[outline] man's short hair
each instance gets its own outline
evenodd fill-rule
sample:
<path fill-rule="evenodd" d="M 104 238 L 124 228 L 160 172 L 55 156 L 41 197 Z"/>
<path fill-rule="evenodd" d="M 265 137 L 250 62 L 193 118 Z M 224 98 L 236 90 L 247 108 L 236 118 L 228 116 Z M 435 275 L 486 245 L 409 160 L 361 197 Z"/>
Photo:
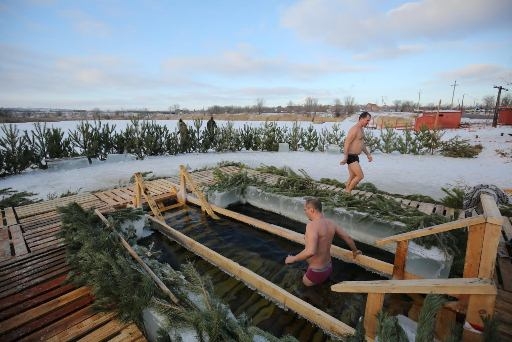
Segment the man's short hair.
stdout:
<path fill-rule="evenodd" d="M 322 205 L 321 201 L 317 198 L 313 197 L 307 197 L 305 203 L 307 207 L 312 207 L 319 212 L 322 212 Z"/>
<path fill-rule="evenodd" d="M 366 112 L 362 112 L 359 117 L 359 120 L 369 117 L 371 117 L 371 114 L 370 113 L 365 111 Z"/>

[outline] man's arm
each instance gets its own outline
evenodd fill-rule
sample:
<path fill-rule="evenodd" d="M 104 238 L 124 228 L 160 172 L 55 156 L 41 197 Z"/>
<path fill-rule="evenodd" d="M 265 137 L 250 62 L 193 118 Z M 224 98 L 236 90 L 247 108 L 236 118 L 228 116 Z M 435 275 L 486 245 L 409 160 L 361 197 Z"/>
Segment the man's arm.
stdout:
<path fill-rule="evenodd" d="M 369 161 L 371 162 L 373 159 L 373 158 L 365 145 L 363 143 L 363 147 L 362 150 L 366 155 Z"/>
<path fill-rule="evenodd" d="M 317 245 L 318 239 L 318 235 L 312 226 L 312 223 L 308 223 L 306 227 L 305 240 L 305 248 L 299 253 L 294 256 L 292 255 L 288 255 L 285 260 L 285 264 L 289 264 L 300 261 L 305 260 L 316 254 Z"/>
<path fill-rule="evenodd" d="M 362 251 L 358 250 L 353 239 L 346 233 L 344 229 L 337 225 L 335 225 L 335 229 L 336 235 L 337 235 L 345 241 L 350 248 L 353 254 L 353 257 L 356 258 L 356 256 L 362 254 Z"/>

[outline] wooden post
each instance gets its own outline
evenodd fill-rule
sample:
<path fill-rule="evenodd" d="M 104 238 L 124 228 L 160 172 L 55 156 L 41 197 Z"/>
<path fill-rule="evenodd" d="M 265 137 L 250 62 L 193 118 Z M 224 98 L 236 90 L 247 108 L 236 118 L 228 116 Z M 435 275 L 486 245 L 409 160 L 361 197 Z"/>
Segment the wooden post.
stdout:
<path fill-rule="evenodd" d="M 490 223 L 486 223 L 485 228 L 485 233 L 483 241 L 483 246 L 485 246 L 482 251 L 479 270 L 478 277 L 492 279 L 494 275 L 497 252 L 499 241 L 501 234 L 501 225 L 498 225 Z"/>
<path fill-rule="evenodd" d="M 468 310 L 467 309 L 466 320 L 467 322 L 482 328 L 484 324 L 480 316 L 492 316 L 494 315 L 496 295 L 471 295 L 469 299 Z M 471 342 L 476 341 L 483 341 L 483 335 L 469 331 L 468 329 L 464 329 L 463 334 L 463 341 L 467 341 Z"/>
<path fill-rule="evenodd" d="M 483 243 L 485 231 L 485 223 L 473 225 L 468 227 L 468 236 L 466 252 L 464 268 L 463 275 L 464 278 L 470 278 L 477 277 L 479 272 L 480 262 L 483 247 Z"/>
<path fill-rule="evenodd" d="M 179 190 L 177 194 L 177 198 L 179 203 L 185 204 L 186 202 L 186 185 L 185 170 L 183 166 L 181 164 L 180 169 L 180 179 Z"/>
<path fill-rule="evenodd" d="M 395 279 L 404 279 L 405 270 L 407 253 L 408 253 L 408 240 L 397 241 L 397 245 L 394 262 L 393 273 L 392 278 Z"/>
<path fill-rule="evenodd" d="M 376 335 L 377 327 L 377 320 L 376 316 L 382 308 L 384 300 L 384 293 L 368 293 L 365 311 L 364 320 L 364 325 L 367 337 L 374 339 Z"/>
<path fill-rule="evenodd" d="M 180 173 L 183 177 L 182 180 L 182 184 L 185 184 L 185 179 L 188 184 L 191 190 L 199 200 L 202 211 L 208 213 L 208 215 L 214 219 L 219 219 L 219 217 L 215 214 L 207 200 L 206 200 L 204 195 L 197 187 L 193 179 L 188 173 L 183 165 L 180 165 Z M 187 200 L 185 189 L 183 189 L 184 198 L 185 202 Z"/>

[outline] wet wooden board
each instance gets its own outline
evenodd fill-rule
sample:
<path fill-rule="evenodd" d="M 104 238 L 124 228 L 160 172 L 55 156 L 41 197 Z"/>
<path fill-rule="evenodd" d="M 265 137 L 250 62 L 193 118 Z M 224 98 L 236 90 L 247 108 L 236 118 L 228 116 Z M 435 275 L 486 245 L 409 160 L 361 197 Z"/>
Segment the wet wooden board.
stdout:
<path fill-rule="evenodd" d="M 89 202 L 96 202 L 97 198 L 88 192 L 83 194 L 78 194 L 52 200 L 30 204 L 23 206 L 16 207 L 16 213 L 20 219 L 28 216 L 32 216 L 56 210 L 56 208 L 68 205 L 69 204 L 75 202 L 79 204 L 85 204 Z"/>

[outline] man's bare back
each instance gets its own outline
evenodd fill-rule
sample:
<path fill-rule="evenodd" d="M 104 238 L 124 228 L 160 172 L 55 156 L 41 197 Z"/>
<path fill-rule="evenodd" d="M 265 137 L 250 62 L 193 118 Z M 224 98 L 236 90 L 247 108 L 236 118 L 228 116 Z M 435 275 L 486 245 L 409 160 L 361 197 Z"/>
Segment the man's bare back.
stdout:
<path fill-rule="evenodd" d="M 317 235 L 317 243 L 316 254 L 307 259 L 309 266 L 313 268 L 320 269 L 326 267 L 331 261 L 330 249 L 331 247 L 333 238 L 335 234 L 335 227 L 334 223 L 330 220 L 322 217 L 308 223 L 306 230 L 306 234 L 312 234 Z"/>
<path fill-rule="evenodd" d="M 303 277 L 303 283 L 307 286 L 319 284 L 325 281 L 332 272 L 331 258 L 330 251 L 334 235 L 337 235 L 345 241 L 353 252 L 354 258 L 362 252 L 357 249 L 352 238 L 339 226 L 331 220 L 325 218 L 322 212 L 322 204 L 317 198 L 308 198 L 304 206 L 304 211 L 310 222 L 306 225 L 305 242 L 305 248 L 299 253 L 295 255 L 288 255 L 285 260 L 285 264 L 291 264 L 295 262 L 306 260 L 309 265 L 307 272 Z"/>

